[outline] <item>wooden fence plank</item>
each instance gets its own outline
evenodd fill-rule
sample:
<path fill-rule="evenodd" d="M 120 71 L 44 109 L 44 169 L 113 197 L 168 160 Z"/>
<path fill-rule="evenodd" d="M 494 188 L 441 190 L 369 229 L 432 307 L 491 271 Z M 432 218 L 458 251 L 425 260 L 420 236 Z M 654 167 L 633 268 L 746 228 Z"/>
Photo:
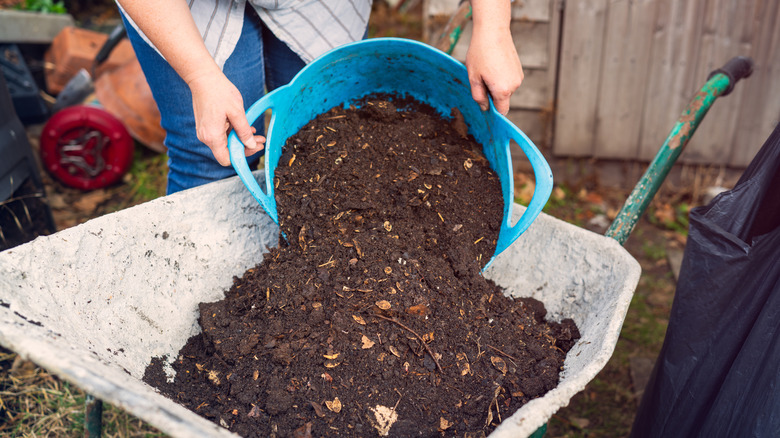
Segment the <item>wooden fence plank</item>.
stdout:
<path fill-rule="evenodd" d="M 549 22 L 551 18 L 550 11 L 551 11 L 550 4 L 551 0 L 525 0 L 521 1 L 516 1 L 512 2 L 512 18 L 515 20 L 542 22 Z"/>
<path fill-rule="evenodd" d="M 693 72 L 699 83 L 696 89 L 702 86 L 711 72 L 722 66 L 733 57 L 742 54 L 739 42 L 742 31 L 740 27 L 745 21 L 740 16 L 746 12 L 751 0 L 709 0 L 705 3 L 704 22 L 697 61 Z M 727 164 L 738 119 L 739 101 L 743 91 L 740 87 L 726 97 L 719 98 L 708 112 L 681 158 L 681 162 L 701 164 Z"/>
<path fill-rule="evenodd" d="M 645 92 L 646 103 L 640 136 L 637 140 L 639 144 L 638 159 L 650 161 L 654 157 L 695 92 L 691 84 L 689 70 L 694 61 L 691 57 L 697 52 L 698 38 L 698 29 L 701 25 L 698 3 L 687 0 L 665 0 L 659 2 L 650 61 L 647 67 L 650 71 Z"/>
<path fill-rule="evenodd" d="M 754 74 L 738 85 L 745 89 L 739 115 L 739 122 L 729 163 L 734 166 L 743 167 L 748 165 L 780 120 L 780 25 L 780 5 L 776 2 L 761 2 L 756 0 L 758 4 L 752 20 L 756 28 L 751 54 L 755 64 Z"/>
<path fill-rule="evenodd" d="M 542 22 L 512 21 L 511 27 L 515 45 L 524 68 L 542 68 L 546 69 L 550 64 L 549 53 L 549 23 Z M 474 29 L 470 21 L 463 29 L 461 36 L 452 53 L 452 56 L 459 60 L 464 61 L 467 53 L 473 30 Z"/>
<path fill-rule="evenodd" d="M 550 105 L 552 89 L 552 84 L 549 83 L 549 77 L 546 69 L 533 69 L 524 67 L 524 77 L 522 85 L 510 98 L 510 107 L 514 109 L 541 109 Z"/>
<path fill-rule="evenodd" d="M 593 155 L 593 143 L 595 136 L 599 81 L 601 69 L 607 6 L 607 0 L 568 0 L 565 5 L 562 29 L 562 39 L 559 70 L 558 97 L 556 107 L 556 116 L 554 142 L 554 153 L 563 155 L 588 156 Z"/>
<path fill-rule="evenodd" d="M 607 31 L 602 65 L 594 155 L 598 158 L 635 158 L 638 152 L 638 141 L 640 131 L 650 56 L 653 30 L 657 4 L 654 0 L 613 0 L 609 5 L 607 24 Z"/>
<path fill-rule="evenodd" d="M 564 3 L 565 0 L 550 0 L 550 16 L 549 37 L 550 43 L 548 47 L 550 54 L 549 56 L 550 64 L 547 70 L 549 92 L 548 95 L 548 100 L 542 109 L 543 114 L 546 121 L 545 146 L 551 149 L 547 152 L 552 153 L 552 146 L 554 137 L 558 74 L 559 62 L 559 51 L 562 34 L 562 23 Z"/>

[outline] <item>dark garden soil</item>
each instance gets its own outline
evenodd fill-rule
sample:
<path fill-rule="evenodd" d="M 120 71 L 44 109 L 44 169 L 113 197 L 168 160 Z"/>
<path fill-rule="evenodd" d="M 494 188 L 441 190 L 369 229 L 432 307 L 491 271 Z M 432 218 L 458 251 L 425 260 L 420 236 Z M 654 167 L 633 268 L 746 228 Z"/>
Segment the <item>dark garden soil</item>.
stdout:
<path fill-rule="evenodd" d="M 261 263 L 237 279 L 222 301 L 200 304 L 201 334 L 190 339 L 174 362 L 175 381 L 168 383 L 162 368 L 163 358 L 154 359 L 143 379 L 177 402 L 242 436 L 483 436 L 524 404 L 555 387 L 566 353 L 580 336 L 573 321 L 546 322 L 544 304 L 532 299 L 510 299 L 479 273 L 494 251 L 504 204 L 499 181 L 457 111 L 444 119 L 428 106 L 395 96 L 370 96 L 358 108 L 336 108 L 318 117 L 289 139 L 276 171 L 275 182 L 281 230 L 288 240 L 265 254 Z"/>

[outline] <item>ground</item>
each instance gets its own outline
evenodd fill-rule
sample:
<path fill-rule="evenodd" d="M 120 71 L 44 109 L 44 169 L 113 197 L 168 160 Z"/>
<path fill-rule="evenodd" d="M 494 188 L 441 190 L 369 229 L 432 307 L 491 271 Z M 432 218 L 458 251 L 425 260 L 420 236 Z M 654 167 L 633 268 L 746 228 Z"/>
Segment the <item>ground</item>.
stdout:
<path fill-rule="evenodd" d="M 597 377 L 565 407 L 552 416 L 548 424 L 547 437 L 621 437 L 627 435 L 636 410 L 642 383 L 662 344 L 675 286 L 673 267 L 669 260 L 683 248 L 688 207 L 701 202 L 699 197 L 690 198 L 690 192 L 668 189 L 660 193 L 627 242 L 625 247 L 641 264 L 643 272 L 613 356 Z M 0 356 L 0 433 L 16 436 L 82 436 L 84 429 L 84 392 L 11 353 L 4 350 Z M 133 168 L 119 184 L 90 193 L 68 188 L 43 173 L 57 229 L 64 229 L 98 216 L 156 198 L 164 193 L 165 157 L 137 144 Z M 627 196 L 630 188 L 606 188 L 592 181 L 558 183 L 544 212 L 582 227 L 592 227 L 596 232 L 603 233 L 598 221 L 608 223 Z M 104 418 L 104 436 L 160 436 L 153 428 L 118 409 L 108 406 Z M 375 35 L 393 35 L 420 25 L 413 20 L 398 27 L 374 25 Z M 517 174 L 518 192 L 522 202 L 530 175 Z M 30 142 L 36 147 L 41 126 L 30 126 Z M 582 165 L 599 165 L 584 161 Z"/>

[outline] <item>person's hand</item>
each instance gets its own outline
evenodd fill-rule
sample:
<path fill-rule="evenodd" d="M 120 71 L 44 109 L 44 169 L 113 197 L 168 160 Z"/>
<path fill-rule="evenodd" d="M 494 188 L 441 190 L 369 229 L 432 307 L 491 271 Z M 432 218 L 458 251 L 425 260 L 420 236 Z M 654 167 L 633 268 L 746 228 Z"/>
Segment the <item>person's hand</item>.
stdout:
<path fill-rule="evenodd" d="M 481 21 L 477 21 L 477 10 L 474 14 L 474 29 L 469 47 L 467 52 L 465 64 L 467 68 L 473 99 L 479 104 L 483 111 L 489 108 L 488 95 L 492 97 L 494 106 L 499 113 L 506 115 L 509 110 L 509 100 L 514 91 L 521 85 L 524 76 L 521 63 L 513 41 L 508 19 L 493 19 L 484 17 L 484 13 Z"/>
<path fill-rule="evenodd" d="M 234 129 L 238 137 L 245 146 L 244 152 L 247 157 L 264 148 L 265 137 L 257 135 L 254 127 L 250 126 L 246 117 L 241 94 L 235 86 L 218 70 L 213 70 L 188 78 L 187 82 L 192 93 L 193 107 L 196 122 L 197 138 L 209 147 L 217 161 L 224 166 L 230 166 L 229 152 L 227 148 L 227 139 L 230 131 Z"/>

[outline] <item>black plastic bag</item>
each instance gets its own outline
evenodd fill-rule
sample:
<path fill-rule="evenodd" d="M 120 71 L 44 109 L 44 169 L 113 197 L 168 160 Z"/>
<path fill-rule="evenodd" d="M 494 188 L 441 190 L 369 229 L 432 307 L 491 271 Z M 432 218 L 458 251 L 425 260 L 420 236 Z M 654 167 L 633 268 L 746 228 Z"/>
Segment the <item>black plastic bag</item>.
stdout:
<path fill-rule="evenodd" d="M 689 234 L 665 340 L 640 404 L 632 429 L 631 437 L 780 437 L 780 125 L 778 125 L 733 189 L 718 196 L 708 205 L 693 209 L 690 214 Z"/>

